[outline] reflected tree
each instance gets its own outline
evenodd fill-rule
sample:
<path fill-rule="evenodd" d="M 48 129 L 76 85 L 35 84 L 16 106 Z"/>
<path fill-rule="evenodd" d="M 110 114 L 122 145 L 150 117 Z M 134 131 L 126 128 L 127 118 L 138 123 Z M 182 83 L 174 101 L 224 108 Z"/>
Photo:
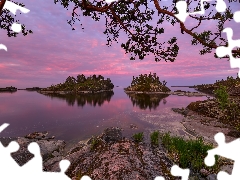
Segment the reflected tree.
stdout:
<path fill-rule="evenodd" d="M 110 102 L 111 99 L 114 94 L 114 92 L 112 91 L 109 91 L 105 92 L 91 94 L 87 94 L 81 93 L 83 94 L 74 95 L 70 94 L 66 95 L 54 93 L 50 94 L 43 94 L 50 97 L 53 99 L 54 98 L 62 99 L 66 101 L 69 106 L 74 106 L 75 102 L 76 102 L 78 106 L 83 107 L 86 105 L 84 104 L 88 104 L 95 107 L 98 105 L 99 106 L 103 105 L 105 101 Z"/>
<path fill-rule="evenodd" d="M 137 106 L 141 109 L 147 109 L 151 110 L 153 109 L 155 110 L 159 105 L 161 101 L 162 100 L 163 100 L 163 104 L 167 104 L 166 97 L 170 96 L 169 95 L 165 94 L 155 95 L 157 94 L 141 94 L 127 93 L 128 97 L 131 99 L 133 106 Z"/>

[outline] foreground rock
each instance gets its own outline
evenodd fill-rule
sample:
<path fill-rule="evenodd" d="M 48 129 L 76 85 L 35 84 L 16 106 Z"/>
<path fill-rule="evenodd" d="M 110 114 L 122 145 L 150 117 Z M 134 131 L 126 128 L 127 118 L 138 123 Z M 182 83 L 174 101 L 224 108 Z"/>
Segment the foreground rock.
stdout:
<path fill-rule="evenodd" d="M 16 141 L 19 145 L 20 147 L 18 151 L 13 153 L 12 154 L 13 159 L 21 166 L 28 162 L 28 161 L 34 157 L 28 150 L 28 145 L 32 142 L 37 142 L 40 147 L 41 151 L 41 154 L 43 158 L 43 162 L 47 162 L 49 159 L 53 159 L 54 158 L 58 160 L 60 159 L 58 158 L 63 156 L 64 150 L 66 144 L 64 141 L 60 140 L 56 140 L 52 139 L 55 137 L 47 137 L 48 133 L 46 132 L 41 133 L 37 132 L 28 135 L 24 137 L 8 138 L 0 138 L 1 143 L 5 146 L 9 146 L 7 145 L 12 141 Z"/>
<path fill-rule="evenodd" d="M 181 122 L 184 127 L 186 132 L 187 132 L 193 137 L 203 137 L 205 141 L 213 144 L 217 146 L 217 144 L 214 139 L 215 134 L 219 132 L 225 133 L 226 141 L 227 142 L 234 140 L 239 136 L 240 138 L 239 133 L 236 129 L 229 125 L 221 122 L 216 118 L 205 116 L 189 109 L 187 108 L 172 108 L 173 111 L 184 115 L 185 116 Z"/>
<path fill-rule="evenodd" d="M 79 180 L 83 175 L 87 175 L 94 179 L 141 179 L 143 180 L 154 179 L 158 176 L 162 176 L 166 179 L 178 180 L 181 177 L 175 177 L 170 174 L 170 169 L 174 164 L 172 160 L 168 158 L 167 154 L 162 146 L 156 147 L 151 147 L 147 144 L 143 143 L 137 143 L 129 139 L 123 138 L 120 128 L 108 128 L 99 136 L 95 138 L 91 138 L 88 142 L 79 144 L 72 148 L 63 159 L 67 159 L 72 163 L 66 174 L 74 180 Z M 212 174 L 203 169 L 199 172 L 190 172 L 189 179 L 216 180 L 216 174 Z M 48 167 L 50 171 L 59 171 L 58 162 Z M 225 166 L 224 168 L 229 170 L 229 166 Z"/>
<path fill-rule="evenodd" d="M 240 120 L 240 99 L 233 98 L 235 99 L 230 98 L 230 103 L 223 109 L 220 108 L 220 103 L 215 99 L 200 101 L 190 103 L 187 107 L 189 109 L 199 114 L 207 117 L 214 118 L 219 122 L 224 124 L 227 126 L 231 126 L 231 127 L 239 130 Z"/>
<path fill-rule="evenodd" d="M 26 147 L 30 142 L 35 141 L 39 144 L 44 161 L 43 165 L 45 171 L 59 172 L 59 162 L 63 159 L 68 159 L 71 163 L 71 164 L 66 173 L 72 180 L 79 180 L 83 175 L 87 175 L 94 179 L 139 179 L 143 180 L 154 179 L 158 176 L 162 176 L 166 179 L 177 180 L 182 178 L 172 176 L 170 173 L 171 168 L 174 164 L 172 160 L 168 158 L 167 154 L 162 146 L 156 147 L 152 147 L 144 143 L 137 143 L 132 140 L 122 137 L 122 130 L 118 128 L 107 128 L 102 134 L 97 137 L 91 139 L 84 143 L 77 143 L 71 150 L 64 154 L 63 151 L 65 144 L 63 141 L 53 140 L 52 137 L 47 138 L 48 132 L 38 133 L 32 133 L 24 137 L 12 139 L 8 138 L 2 138 L 1 141 L 6 146 L 10 141 L 15 140 L 19 143 L 21 147 L 20 151 L 13 154 L 14 159 L 21 165 L 25 164 L 25 162 L 32 158 L 31 154 L 27 151 Z M 197 179 L 208 180 L 206 179 L 216 180 L 216 174 L 212 174 L 202 168 L 198 173 L 190 172 L 190 176 L 189 179 Z M 231 173 L 231 166 L 227 165 L 221 168 L 221 169 Z"/>
<path fill-rule="evenodd" d="M 73 180 L 77 180 L 84 175 L 89 175 L 93 179 L 153 179 L 157 176 L 161 175 L 168 179 L 181 179 L 179 178 L 173 178 L 170 173 L 170 169 L 173 164 L 171 160 L 167 158 L 164 152 L 160 149 L 153 149 L 142 143 L 136 143 L 128 139 L 122 137 L 120 129 L 116 128 L 107 128 L 103 134 L 95 138 L 90 139 L 87 143 L 83 144 L 79 144 L 70 150 L 64 158 L 70 160 L 71 165 L 66 174 L 70 176 Z M 59 171 L 58 162 L 53 165 L 48 167 L 51 171 Z"/>

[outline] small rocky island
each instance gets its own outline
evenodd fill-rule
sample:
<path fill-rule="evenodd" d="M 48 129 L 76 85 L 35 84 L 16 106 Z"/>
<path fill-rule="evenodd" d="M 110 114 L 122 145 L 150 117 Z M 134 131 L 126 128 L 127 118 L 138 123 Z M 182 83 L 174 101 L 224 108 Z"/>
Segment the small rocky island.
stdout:
<path fill-rule="evenodd" d="M 166 85 L 167 82 L 165 80 L 162 82 L 160 82 L 159 78 L 156 74 L 156 73 L 151 74 L 151 71 L 149 75 L 145 74 L 144 75 L 140 74 L 138 78 L 137 76 L 136 79 L 133 75 L 133 79 L 131 83 L 131 86 L 129 86 L 126 88 L 124 88 L 125 92 L 143 92 L 147 93 L 152 92 L 169 92 L 171 91 Z"/>
<path fill-rule="evenodd" d="M 206 96 L 206 94 L 205 93 L 195 92 L 183 91 L 179 90 L 175 91 L 172 92 L 166 85 L 167 83 L 165 80 L 161 82 L 160 82 L 159 78 L 156 74 L 156 73 L 151 74 L 151 71 L 149 75 L 146 74 L 142 75 L 142 74 L 135 78 L 134 75 L 131 85 L 126 88 L 124 88 L 125 93 L 130 94 L 149 94 L 151 95 L 156 94 L 169 95 L 188 96 Z"/>
<path fill-rule="evenodd" d="M 202 92 L 209 94 L 214 94 L 214 91 L 218 89 L 221 86 L 225 86 L 227 89 L 228 94 L 231 96 L 239 96 L 240 94 L 240 79 L 237 75 L 237 78 L 230 77 L 228 76 L 226 80 L 216 80 L 216 82 L 212 84 L 209 84 L 195 85 L 194 88 L 199 91 Z"/>
<path fill-rule="evenodd" d="M 0 92 L 16 92 L 17 90 L 17 88 L 12 86 L 10 87 L 0 88 Z"/>
<path fill-rule="evenodd" d="M 78 75 L 77 78 L 76 78 L 69 76 L 64 83 L 56 84 L 58 85 L 51 85 L 50 87 L 44 88 L 37 92 L 44 94 L 54 93 L 55 94 L 70 94 L 89 93 L 96 93 L 108 91 L 112 91 L 114 87 L 113 82 L 112 84 L 110 78 L 107 78 L 106 81 L 102 75 L 96 76 L 95 74 L 92 76 L 86 78 L 83 74 L 80 75 Z"/>

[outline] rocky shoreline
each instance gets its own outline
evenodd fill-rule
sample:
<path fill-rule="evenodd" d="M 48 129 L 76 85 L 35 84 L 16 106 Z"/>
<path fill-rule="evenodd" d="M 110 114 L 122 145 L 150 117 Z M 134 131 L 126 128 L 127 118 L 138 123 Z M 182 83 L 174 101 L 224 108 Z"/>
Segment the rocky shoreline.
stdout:
<path fill-rule="evenodd" d="M 61 159 L 61 158 L 64 154 L 64 149 L 67 143 L 62 140 L 57 140 L 53 139 L 55 138 L 54 136 L 50 137 L 48 137 L 48 132 L 35 132 L 23 137 L 1 137 L 0 140 L 4 147 L 8 146 L 10 142 L 15 141 L 19 144 L 20 147 L 18 151 L 13 153 L 12 154 L 13 159 L 21 166 L 28 162 L 30 160 L 34 157 L 28 150 L 28 145 L 32 142 L 37 142 L 41 150 L 41 154 L 43 159 L 43 163 L 44 167 L 53 161 L 57 161 Z"/>
<path fill-rule="evenodd" d="M 88 93 L 96 93 L 109 92 L 114 90 L 112 89 L 108 90 L 104 90 L 94 91 L 80 91 L 76 92 L 72 91 L 53 91 L 41 90 L 37 91 L 38 93 L 43 94 L 59 94 L 63 95 L 72 94 L 80 94 L 85 93 L 83 94 Z"/>
<path fill-rule="evenodd" d="M 17 88 L 15 87 L 11 87 L 13 86 L 10 87 L 0 88 L 0 92 L 16 92 L 17 90 Z"/>
<path fill-rule="evenodd" d="M 204 93 L 198 92 L 182 91 L 181 90 L 166 92 L 151 92 L 135 91 L 130 91 L 124 90 L 125 93 L 130 94 L 162 94 L 171 95 L 186 96 L 190 96 L 188 97 L 195 96 L 206 96 L 209 95 Z"/>
<path fill-rule="evenodd" d="M 106 128 L 103 133 L 84 142 L 80 142 L 74 145 L 70 150 L 66 150 L 66 142 L 59 140 L 54 140 L 54 137 L 48 137 L 48 133 L 33 133 L 24 137 L 12 138 L 1 138 L 1 142 L 6 146 L 10 141 L 14 140 L 18 142 L 21 148 L 18 152 L 13 153 L 13 158 L 22 166 L 34 156 L 28 152 L 27 145 L 32 142 L 37 142 L 40 147 L 43 160 L 43 167 L 45 171 L 59 171 L 59 162 L 63 159 L 67 159 L 72 163 L 66 173 L 72 180 L 78 180 L 84 175 L 88 175 L 93 179 L 153 179 L 158 176 L 163 176 L 167 179 L 181 179 L 171 175 L 170 171 L 174 161 L 168 154 L 165 148 L 159 143 L 159 147 L 154 147 L 144 141 L 139 143 L 134 142 L 131 138 L 126 138 L 122 136 L 121 128 Z M 231 119 L 226 120 L 226 116 L 227 110 L 220 110 L 219 103 L 215 98 L 202 101 L 192 102 L 185 108 L 173 108 L 171 110 L 184 116 L 181 122 L 184 129 L 187 133 L 186 138 L 195 139 L 202 137 L 205 143 L 210 143 L 217 147 L 217 144 L 214 139 L 215 134 L 221 132 L 225 134 L 226 142 L 230 142 L 240 137 L 240 131 L 236 129 L 239 121 L 239 117 L 233 120 Z M 182 91 L 178 90 L 173 92 L 169 91 L 164 92 L 156 91 L 149 92 L 139 91 L 127 91 L 125 88 L 125 93 L 142 94 L 160 94 L 184 96 L 207 96 L 208 93 L 213 94 L 217 87 L 214 85 L 204 85 L 195 87 L 205 93 L 197 92 Z M 189 179 L 192 180 L 198 179 L 203 180 L 217 180 L 216 174 L 211 173 L 202 168 L 199 172 L 191 172 Z M 228 89 L 229 95 L 234 95 L 235 105 L 239 105 L 240 100 L 237 96 L 239 92 L 239 85 L 235 85 Z M 230 174 L 234 163 L 230 162 L 219 169 L 224 170 Z M 44 93 L 60 93 L 67 94 L 74 93 L 71 91 L 40 91 Z M 152 89 L 156 90 L 165 87 L 165 84 L 160 84 L 156 87 L 150 84 Z M 139 88 L 136 85 L 128 88 L 130 89 Z M 140 76 L 144 81 L 148 76 Z M 82 93 L 89 93 L 89 91 L 83 91 Z"/>
<path fill-rule="evenodd" d="M 184 115 L 184 117 L 181 122 L 181 123 L 185 129 L 191 136 L 196 138 L 199 137 L 203 137 L 206 142 L 211 143 L 215 145 L 217 145 L 217 144 L 214 139 L 215 134 L 219 132 L 223 132 L 224 133 L 226 138 L 226 142 L 229 142 L 236 139 L 237 138 L 239 133 L 232 127 L 228 125 L 224 124 L 220 122 L 215 118 L 213 118 L 201 115 L 195 112 L 190 110 L 187 108 L 172 108 L 173 111 Z"/>
<path fill-rule="evenodd" d="M 160 143 L 158 147 L 151 146 L 150 144 L 144 142 L 136 143 L 134 140 L 123 137 L 121 128 L 114 127 L 105 129 L 103 133 L 84 142 L 80 142 L 76 144 L 68 151 L 64 151 L 66 144 L 64 141 L 58 140 L 54 140 L 54 137 L 47 137 L 48 133 L 32 133 L 24 137 L 12 138 L 1 138 L 1 142 L 6 147 L 10 142 L 14 140 L 18 142 L 20 146 L 20 150 L 12 154 L 14 159 L 18 162 L 19 165 L 22 165 L 29 161 L 33 156 L 27 149 L 27 145 L 32 142 L 37 142 L 40 147 L 43 160 L 43 171 L 58 172 L 59 170 L 59 162 L 64 159 L 70 160 L 71 164 L 66 173 L 72 180 L 79 180 L 83 175 L 87 175 L 94 179 L 142 179 L 144 180 L 153 179 L 158 176 L 162 176 L 169 180 L 180 180 L 181 178 L 172 176 L 170 172 L 171 168 L 174 164 L 173 160 L 168 155 L 165 149 Z M 216 180 L 216 174 L 210 174 L 204 168 L 199 172 L 190 172 L 190 179 L 212 180 Z M 221 168 L 230 171 L 231 167 L 227 166 Z"/>

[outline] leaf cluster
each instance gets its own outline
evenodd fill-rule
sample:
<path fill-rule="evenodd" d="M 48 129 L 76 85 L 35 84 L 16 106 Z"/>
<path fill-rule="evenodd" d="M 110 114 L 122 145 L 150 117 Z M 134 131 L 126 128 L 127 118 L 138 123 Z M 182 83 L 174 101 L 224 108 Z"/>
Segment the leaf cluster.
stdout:
<path fill-rule="evenodd" d="M 132 136 L 132 137 L 134 140 L 134 141 L 138 143 L 143 141 L 144 137 L 143 132 L 139 132 L 141 133 L 137 133 Z"/>
<path fill-rule="evenodd" d="M 227 90 L 226 86 L 224 86 L 220 85 L 218 89 L 214 91 L 214 93 L 217 99 L 220 104 L 220 108 L 223 110 L 228 106 L 229 102 Z"/>
<path fill-rule="evenodd" d="M 72 13 L 72 19 L 67 22 L 73 27 L 76 22 L 80 20 L 80 16 L 90 16 L 93 20 L 98 21 L 102 18 L 104 18 L 106 23 L 105 24 L 106 28 L 103 33 L 107 35 L 107 45 L 111 46 L 114 41 L 118 42 L 120 32 L 125 32 L 129 38 L 125 43 L 121 43 L 121 47 L 126 51 L 124 52 L 131 54 L 130 60 L 134 60 L 137 58 L 141 60 L 145 58 L 148 54 L 153 54 L 156 62 L 163 60 L 173 62 L 176 60 L 179 51 L 179 47 L 177 43 L 177 38 L 175 35 L 166 41 L 162 41 L 162 38 L 166 30 L 163 26 L 169 23 L 173 26 L 180 24 L 180 29 L 182 34 L 186 33 L 192 37 L 192 45 L 196 45 L 200 44 L 204 47 L 200 51 L 201 56 L 207 53 L 210 53 L 220 45 L 227 46 L 227 40 L 220 35 L 226 22 L 233 20 L 233 14 L 229 6 L 224 13 L 214 13 L 216 4 L 216 2 L 204 2 L 202 8 L 200 1 L 194 8 L 190 8 L 195 1 L 187 1 L 187 12 L 196 12 L 202 10 L 203 7 L 206 12 L 205 15 L 190 15 L 189 17 L 195 20 L 197 25 L 191 28 L 187 28 L 184 23 L 177 19 L 175 15 L 179 12 L 176 7 L 176 1 L 173 1 L 172 5 L 168 7 L 164 6 L 161 6 L 160 2 L 155 0 L 121 0 L 108 4 L 104 1 L 92 0 L 91 2 L 87 0 L 78 1 L 76 0 L 54 0 L 55 3 L 60 2 L 63 7 L 68 9 L 71 2 L 74 6 Z M 217 31 L 213 32 L 205 29 L 202 33 L 198 31 L 204 21 L 217 21 L 216 26 Z M 237 57 L 240 53 L 240 49 L 233 50 L 233 55 Z M 154 4 L 154 8 L 150 7 L 150 3 Z M 81 12 L 77 13 L 78 8 Z"/>
<path fill-rule="evenodd" d="M 24 24 L 20 23 L 18 19 L 16 19 L 16 15 L 13 15 L 9 10 L 5 9 L 3 9 L 1 14 L 0 17 L 0 29 L 2 29 L 6 31 L 7 31 L 8 38 L 9 37 L 16 37 L 19 33 L 13 31 L 11 27 L 13 23 L 16 23 L 21 24 L 22 29 L 21 33 L 25 36 L 29 34 L 32 34 L 33 32 L 32 30 L 28 30 Z M 26 6 L 22 3 L 18 3 L 10 0 L 12 2 L 22 7 L 24 7 Z"/>

